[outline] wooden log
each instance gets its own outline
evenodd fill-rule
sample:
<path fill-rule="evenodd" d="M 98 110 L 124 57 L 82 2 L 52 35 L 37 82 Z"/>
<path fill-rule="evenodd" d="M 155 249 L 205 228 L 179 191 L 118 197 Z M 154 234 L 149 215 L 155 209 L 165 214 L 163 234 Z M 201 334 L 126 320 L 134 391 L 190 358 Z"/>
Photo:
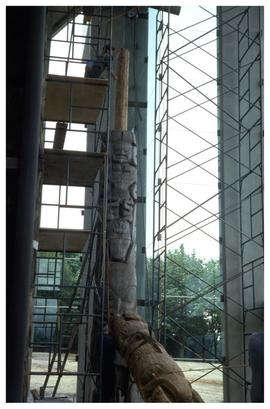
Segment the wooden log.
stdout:
<path fill-rule="evenodd" d="M 121 48 L 119 51 L 118 60 L 117 75 L 116 92 L 115 115 L 115 130 L 127 131 L 128 127 L 128 96 L 129 74 L 129 50 Z"/>
<path fill-rule="evenodd" d="M 138 315 L 131 311 L 127 311 L 121 315 L 112 315 L 110 322 L 110 328 L 115 339 L 118 348 L 121 354 L 125 359 L 131 374 L 145 402 L 163 403 L 186 402 L 203 402 L 202 398 L 192 387 L 190 383 L 185 377 L 181 369 L 166 351 L 161 344 L 156 341 L 150 334 L 147 323 Z"/>

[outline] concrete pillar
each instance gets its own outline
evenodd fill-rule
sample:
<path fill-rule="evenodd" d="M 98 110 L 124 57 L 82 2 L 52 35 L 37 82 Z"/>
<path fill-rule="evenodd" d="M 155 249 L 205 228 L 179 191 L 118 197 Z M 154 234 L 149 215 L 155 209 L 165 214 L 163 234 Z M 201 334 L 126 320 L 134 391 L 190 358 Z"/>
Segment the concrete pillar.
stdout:
<path fill-rule="evenodd" d="M 8 187 L 7 192 L 7 295 L 7 360 L 6 398 L 7 402 L 22 402 L 25 396 L 23 398 L 23 382 L 24 382 L 29 320 L 29 301 L 32 272 L 33 240 L 37 186 L 38 162 L 38 156 L 40 137 L 41 95 L 42 89 L 44 46 L 45 7 L 7 7 L 7 156 L 12 157 L 15 166 L 7 170 L 7 178 Z"/>

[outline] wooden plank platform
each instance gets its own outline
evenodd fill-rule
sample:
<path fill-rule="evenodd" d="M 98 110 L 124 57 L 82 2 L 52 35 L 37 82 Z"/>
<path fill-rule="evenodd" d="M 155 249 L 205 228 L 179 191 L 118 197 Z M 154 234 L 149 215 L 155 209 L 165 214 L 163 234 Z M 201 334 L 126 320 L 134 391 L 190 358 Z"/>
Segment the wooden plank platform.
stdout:
<path fill-rule="evenodd" d="M 99 169 L 103 166 L 104 160 L 104 154 L 100 153 L 96 153 L 73 151 L 49 149 L 44 149 L 44 161 L 43 184 L 63 185 L 76 186 L 89 187 L 93 186 L 94 181 L 97 175 Z"/>
<path fill-rule="evenodd" d="M 104 79 L 85 78 L 54 75 L 48 75 L 46 82 L 46 86 L 44 110 L 44 120 L 47 121 L 68 122 L 88 124 L 92 124 L 96 123 L 99 114 L 100 114 L 104 101 L 108 84 L 108 80 Z"/>
<path fill-rule="evenodd" d="M 64 247 L 66 252 L 82 252 L 86 243 L 87 239 L 89 235 L 89 231 L 85 230 L 62 229 L 40 228 L 39 233 L 39 244 L 38 251 L 63 251 Z"/>

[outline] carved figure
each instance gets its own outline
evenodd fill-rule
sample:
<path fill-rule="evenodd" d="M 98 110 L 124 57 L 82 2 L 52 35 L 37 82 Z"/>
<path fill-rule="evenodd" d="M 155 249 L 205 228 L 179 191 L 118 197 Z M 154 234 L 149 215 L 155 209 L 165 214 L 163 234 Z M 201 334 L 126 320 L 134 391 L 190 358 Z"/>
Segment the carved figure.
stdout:
<path fill-rule="evenodd" d="M 137 171 L 137 156 L 135 135 L 131 132 L 125 131 L 112 131 L 111 136 L 111 158 L 109 178 L 108 213 L 107 226 L 107 230 L 109 257 L 108 273 L 109 287 L 109 308 L 111 313 L 119 313 L 125 309 L 136 310 L 136 263 L 135 226 L 137 191 L 136 193 Z"/>
<path fill-rule="evenodd" d="M 162 346 L 150 334 L 147 323 L 141 317 L 135 313 L 130 311 L 126 311 L 121 315 L 114 315 L 111 320 L 111 331 L 116 341 L 117 347 L 122 355 L 126 360 L 130 372 L 145 402 L 204 402 L 199 394 L 193 389 L 180 368 Z"/>

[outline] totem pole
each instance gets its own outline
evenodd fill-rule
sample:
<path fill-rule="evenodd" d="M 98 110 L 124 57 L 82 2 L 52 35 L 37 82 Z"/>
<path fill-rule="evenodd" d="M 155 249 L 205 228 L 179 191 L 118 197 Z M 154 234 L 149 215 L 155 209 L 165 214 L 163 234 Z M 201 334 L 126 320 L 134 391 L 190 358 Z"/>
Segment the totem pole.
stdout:
<path fill-rule="evenodd" d="M 119 54 L 118 63 L 116 95 L 115 130 L 110 134 L 108 210 L 107 223 L 108 255 L 109 259 L 107 273 L 108 287 L 108 307 L 109 329 L 115 341 L 117 349 L 115 362 L 116 388 L 125 392 L 134 381 L 137 386 L 141 396 L 145 402 L 202 402 L 200 395 L 194 391 L 181 370 L 172 358 L 150 333 L 147 323 L 137 314 L 136 301 L 136 230 L 135 223 L 136 219 L 137 155 L 135 133 L 127 131 L 128 93 L 128 77 L 129 55 L 127 50 L 121 49 Z M 126 394 L 126 401 L 133 401 L 132 396 Z M 128 382 L 131 374 L 132 381 Z"/>
<path fill-rule="evenodd" d="M 136 221 L 135 207 L 137 196 L 136 188 L 137 184 L 137 172 L 136 145 L 135 136 L 132 132 L 124 131 L 112 131 L 110 139 L 111 146 L 111 150 L 110 154 L 111 160 L 109 171 L 108 213 L 107 222 L 107 233 L 109 256 L 108 271 L 109 293 L 109 314 L 120 314 L 126 310 L 136 311 L 136 255 L 135 232 L 135 219 Z"/>
<path fill-rule="evenodd" d="M 135 227 L 136 215 L 135 208 L 137 197 L 137 151 L 135 134 L 127 130 L 128 126 L 128 84 L 129 62 L 129 52 L 125 49 L 120 49 L 118 57 L 115 109 L 115 130 L 111 131 L 110 138 L 109 167 L 109 178 L 107 230 L 107 234 L 109 255 L 108 272 L 109 294 L 109 314 L 120 314 L 126 310 L 136 311 L 136 242 L 136 232 Z"/>

